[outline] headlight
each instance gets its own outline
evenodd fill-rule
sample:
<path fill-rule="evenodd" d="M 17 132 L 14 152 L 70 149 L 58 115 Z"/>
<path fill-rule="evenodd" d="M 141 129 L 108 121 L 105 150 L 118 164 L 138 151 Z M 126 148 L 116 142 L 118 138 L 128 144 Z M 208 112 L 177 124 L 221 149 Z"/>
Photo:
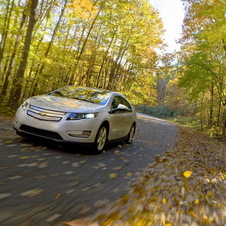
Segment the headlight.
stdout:
<path fill-rule="evenodd" d="M 23 102 L 21 106 L 23 110 L 27 110 L 25 109 L 30 105 L 26 102 L 27 101 Z"/>
<path fill-rule="evenodd" d="M 72 113 L 68 116 L 67 120 L 76 120 L 85 119 L 89 119 L 96 118 L 97 117 L 99 113 Z"/>

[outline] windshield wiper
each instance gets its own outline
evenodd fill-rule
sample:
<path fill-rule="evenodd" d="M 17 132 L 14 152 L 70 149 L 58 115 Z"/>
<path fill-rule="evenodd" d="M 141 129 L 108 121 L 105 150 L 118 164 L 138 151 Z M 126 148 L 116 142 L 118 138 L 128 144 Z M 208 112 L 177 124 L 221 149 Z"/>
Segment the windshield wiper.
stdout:
<path fill-rule="evenodd" d="M 48 94 L 50 95 L 54 95 L 64 97 L 64 95 L 59 91 L 55 91 Z"/>
<path fill-rule="evenodd" d="M 92 101 L 80 98 L 71 98 L 74 99 L 79 100 L 91 103 L 95 103 L 93 102 Z"/>

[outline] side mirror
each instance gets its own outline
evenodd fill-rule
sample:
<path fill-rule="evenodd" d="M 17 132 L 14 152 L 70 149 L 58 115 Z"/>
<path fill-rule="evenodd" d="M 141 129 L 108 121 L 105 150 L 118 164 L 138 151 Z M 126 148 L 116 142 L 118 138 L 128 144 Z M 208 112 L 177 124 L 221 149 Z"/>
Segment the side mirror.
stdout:
<path fill-rule="evenodd" d="M 128 107 L 127 107 L 124 105 L 123 104 L 119 104 L 117 108 L 117 110 L 129 110 Z"/>
<path fill-rule="evenodd" d="M 116 112 L 117 111 L 125 111 L 129 110 L 128 107 L 124 106 L 126 105 L 120 104 L 119 103 L 118 107 L 109 111 L 109 114 L 112 114 Z"/>

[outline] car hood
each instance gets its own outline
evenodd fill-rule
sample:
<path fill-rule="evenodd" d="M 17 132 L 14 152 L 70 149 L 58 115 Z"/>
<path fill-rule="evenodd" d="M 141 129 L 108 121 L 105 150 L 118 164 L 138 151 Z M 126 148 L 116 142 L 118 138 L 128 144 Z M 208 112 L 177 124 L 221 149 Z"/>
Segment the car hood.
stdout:
<path fill-rule="evenodd" d="M 103 107 L 103 106 L 96 104 L 80 100 L 73 99 L 67 98 L 59 97 L 48 95 L 44 95 L 40 96 L 35 96 L 28 99 L 27 102 L 32 105 L 50 110 L 60 111 L 67 112 L 73 112 L 75 111 L 80 112 L 84 112 L 89 111 L 94 112 L 98 109 L 104 108 Z"/>

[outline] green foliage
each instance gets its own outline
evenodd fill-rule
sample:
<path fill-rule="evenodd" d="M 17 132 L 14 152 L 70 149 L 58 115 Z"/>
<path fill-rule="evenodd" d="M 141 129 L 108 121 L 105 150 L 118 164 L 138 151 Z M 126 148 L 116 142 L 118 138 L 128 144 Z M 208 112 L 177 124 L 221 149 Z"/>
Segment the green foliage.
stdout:
<path fill-rule="evenodd" d="M 197 117 L 193 116 L 184 116 L 179 115 L 172 120 L 172 121 L 184 126 L 195 128 L 200 129 L 200 121 Z"/>
<path fill-rule="evenodd" d="M 178 110 L 174 110 L 170 109 L 170 107 L 166 105 L 157 106 L 153 106 L 141 105 L 136 107 L 136 110 L 139 112 L 150 115 L 155 117 L 162 118 L 173 118 L 177 116 L 182 114 L 182 112 Z"/>
<path fill-rule="evenodd" d="M 15 114 L 15 110 L 11 108 L 8 106 L 7 107 L 7 103 L 3 103 L 5 102 L 0 98 L 0 104 L 1 102 L 0 107 L 0 115 L 3 115 L 7 117 L 13 117 Z"/>
<path fill-rule="evenodd" d="M 183 29 L 183 36 L 181 40 L 183 52 L 181 54 L 184 63 L 183 64 L 181 69 L 180 86 L 186 88 L 189 96 L 192 100 L 195 100 L 200 109 L 197 111 L 201 124 L 202 128 L 207 127 L 219 134 L 223 137 L 226 136 L 226 122 L 225 118 L 226 110 L 225 106 L 226 100 L 226 78 L 225 70 L 226 46 L 225 42 L 226 36 L 225 24 L 226 20 L 225 13 L 226 8 L 225 1 L 217 0 L 218 1 L 204 0 L 197 1 L 189 0 L 182 0 L 186 6 L 186 14 Z"/>
<path fill-rule="evenodd" d="M 4 16 L 0 17 L 0 32 L 1 36 L 0 47 L 0 91 L 5 100 L 10 104 L 13 96 L 18 101 L 32 95 L 41 94 L 64 85 L 73 84 L 102 88 L 119 91 L 130 94 L 136 89 L 139 94 L 139 98 L 134 97 L 135 104 L 145 102 L 150 95 L 149 87 L 152 91 L 154 78 L 153 73 L 157 59 L 156 48 L 161 47 L 162 43 L 161 37 L 163 32 L 163 26 L 158 14 L 152 7 L 148 0 L 117 1 L 119 0 L 110 1 L 74 0 L 70 1 L 64 0 L 59 1 L 53 0 L 38 1 L 37 10 L 35 10 L 35 25 L 30 33 L 31 41 L 30 45 L 25 39 L 30 20 L 34 14 L 31 7 L 31 1 L 8 0 L 10 1 L 2 1 L 1 10 Z M 23 46 L 27 46 L 28 56 L 25 60 L 23 56 Z M 25 69 L 21 74 L 19 70 L 22 61 L 26 62 Z M 145 88 L 141 93 L 143 84 L 147 84 Z"/>

